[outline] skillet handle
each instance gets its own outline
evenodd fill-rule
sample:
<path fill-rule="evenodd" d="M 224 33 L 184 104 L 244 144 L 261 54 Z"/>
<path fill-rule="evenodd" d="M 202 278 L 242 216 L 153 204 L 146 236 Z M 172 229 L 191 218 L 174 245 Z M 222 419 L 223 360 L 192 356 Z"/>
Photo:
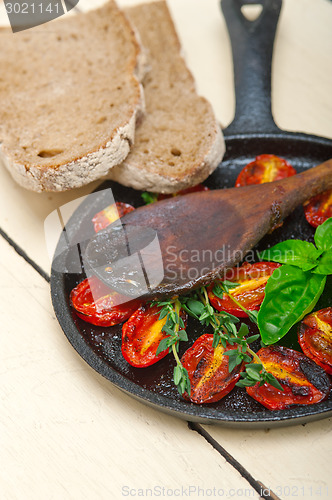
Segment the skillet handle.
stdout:
<path fill-rule="evenodd" d="M 221 0 L 221 6 L 227 25 L 232 46 L 236 103 L 235 116 L 233 121 L 224 131 L 226 136 L 245 134 L 275 133 L 280 130 L 273 120 L 271 108 L 271 75 L 272 55 L 276 29 L 283 0 Z M 262 12 L 256 20 L 250 21 L 241 13 L 241 7 L 250 4 L 262 4 Z"/>

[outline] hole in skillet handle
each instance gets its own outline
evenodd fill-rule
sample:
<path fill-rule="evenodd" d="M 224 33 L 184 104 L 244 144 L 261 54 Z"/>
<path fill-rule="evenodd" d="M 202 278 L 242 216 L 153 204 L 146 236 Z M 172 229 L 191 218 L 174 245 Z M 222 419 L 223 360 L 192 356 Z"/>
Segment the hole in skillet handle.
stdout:
<path fill-rule="evenodd" d="M 247 20 L 252 22 L 257 20 L 260 16 L 262 12 L 263 8 L 262 4 L 258 3 L 254 2 L 256 3 L 243 5 L 241 7 L 241 11 L 243 15 Z"/>

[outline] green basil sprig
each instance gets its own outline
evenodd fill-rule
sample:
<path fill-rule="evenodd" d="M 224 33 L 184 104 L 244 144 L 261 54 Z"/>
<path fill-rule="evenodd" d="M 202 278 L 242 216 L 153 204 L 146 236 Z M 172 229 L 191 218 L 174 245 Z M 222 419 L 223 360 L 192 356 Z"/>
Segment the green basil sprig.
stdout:
<path fill-rule="evenodd" d="M 314 240 L 316 245 L 300 240 L 288 240 L 260 253 L 260 259 L 282 263 L 284 265 L 276 269 L 266 284 L 265 297 L 259 311 L 257 319 L 262 341 L 267 345 L 273 344 L 285 336 L 292 326 L 313 310 L 324 289 L 327 275 L 332 273 L 332 218 L 330 218 L 316 229 Z"/>

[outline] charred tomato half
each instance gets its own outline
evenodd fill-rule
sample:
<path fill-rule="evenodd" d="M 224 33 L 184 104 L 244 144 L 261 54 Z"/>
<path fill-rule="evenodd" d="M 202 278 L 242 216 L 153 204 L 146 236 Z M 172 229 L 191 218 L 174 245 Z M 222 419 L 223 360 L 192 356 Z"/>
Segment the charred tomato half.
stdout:
<path fill-rule="evenodd" d="M 157 354 L 160 341 L 168 336 L 163 329 L 166 322 L 166 317 L 159 319 L 161 307 L 157 306 L 150 307 L 150 303 L 142 306 L 134 312 L 127 322 L 122 326 L 122 353 L 127 362 L 136 367 L 147 367 L 157 362 L 168 354 L 169 348 L 166 349 Z M 180 314 L 185 326 L 186 324 L 187 316 L 185 312 L 181 309 Z"/>
<path fill-rule="evenodd" d="M 298 333 L 299 342 L 303 351 L 308 357 L 312 359 L 328 373 L 332 375 L 332 306 L 312 313 L 305 317 L 301 323 Z"/>
<path fill-rule="evenodd" d="M 241 171 L 237 178 L 235 186 L 238 187 L 255 184 L 261 184 L 278 180 L 295 175 L 296 171 L 287 161 L 277 156 L 270 154 L 262 154 L 264 155 L 257 156 L 254 161 L 246 165 Z"/>
<path fill-rule="evenodd" d="M 84 280 L 80 283 L 71 291 L 70 298 L 71 304 L 78 316 L 82 319 L 92 324 L 99 326 L 113 326 L 127 320 L 137 308 L 141 305 L 142 301 L 135 299 L 128 302 L 128 298 L 114 291 L 109 288 L 95 276 Z"/>
<path fill-rule="evenodd" d="M 269 346 L 259 350 L 257 354 L 267 372 L 271 373 L 278 381 L 283 389 L 282 391 L 265 382 L 262 386 L 258 381 L 253 387 L 246 387 L 247 393 L 267 408 L 271 410 L 281 410 L 287 408 L 292 405 L 310 405 L 321 401 L 327 398 L 331 389 L 331 382 L 328 376 L 323 369 L 302 353 L 291 349 L 279 346 Z"/>
<path fill-rule="evenodd" d="M 265 287 L 268 280 L 272 274 L 281 264 L 270 262 L 262 262 L 251 264 L 246 262 L 242 266 L 231 269 L 225 273 L 224 280 L 231 282 L 238 283 L 238 286 L 230 289 L 231 296 L 249 311 L 254 310 L 258 310 L 265 296 Z M 246 317 L 247 315 L 228 295 L 224 294 L 222 298 L 218 297 L 213 291 L 215 285 L 211 285 L 208 289 L 208 293 L 210 301 L 214 308 L 218 310 L 227 312 L 237 317 Z"/>
<path fill-rule="evenodd" d="M 237 366 L 229 373 L 229 357 L 223 352 L 238 348 L 227 343 L 225 349 L 220 342 L 216 348 L 213 347 L 213 334 L 204 334 L 198 338 L 195 342 L 182 356 L 181 361 L 183 367 L 187 369 L 191 387 L 190 397 L 185 392 L 184 397 L 197 404 L 210 403 L 218 401 L 228 394 L 234 387 L 240 377 L 240 373 L 244 367 L 243 363 Z"/>
<path fill-rule="evenodd" d="M 332 217 L 332 190 L 329 190 L 314 197 L 309 200 L 304 206 L 304 210 L 305 216 L 308 222 L 315 228 L 324 223 L 328 218 Z"/>

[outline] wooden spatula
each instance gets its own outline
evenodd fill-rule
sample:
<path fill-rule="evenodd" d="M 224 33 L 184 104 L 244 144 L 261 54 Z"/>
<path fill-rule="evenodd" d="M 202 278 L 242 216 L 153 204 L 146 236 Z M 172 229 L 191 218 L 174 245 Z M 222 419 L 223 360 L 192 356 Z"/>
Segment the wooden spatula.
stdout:
<path fill-rule="evenodd" d="M 85 255 L 85 264 L 90 268 L 89 273 L 94 273 L 110 287 L 130 297 L 142 296 L 151 299 L 182 294 L 194 288 L 211 282 L 243 259 L 248 251 L 254 247 L 264 235 L 272 230 L 297 206 L 316 194 L 332 188 L 332 159 L 324 163 L 295 176 L 265 184 L 195 193 L 172 198 L 139 208 L 120 219 L 122 224 L 114 223 L 96 235 L 88 244 Z"/>

